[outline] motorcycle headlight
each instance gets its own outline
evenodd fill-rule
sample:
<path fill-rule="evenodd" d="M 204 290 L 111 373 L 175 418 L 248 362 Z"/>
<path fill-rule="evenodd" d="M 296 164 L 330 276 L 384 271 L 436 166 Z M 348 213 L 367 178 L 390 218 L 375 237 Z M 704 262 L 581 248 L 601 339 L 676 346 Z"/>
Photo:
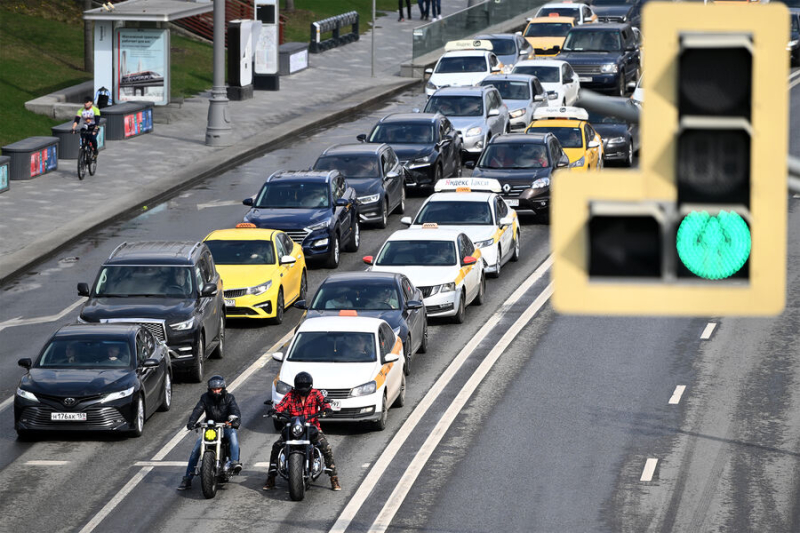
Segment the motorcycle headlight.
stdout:
<path fill-rule="evenodd" d="M 189 330 L 193 326 L 194 322 L 194 318 L 181 322 L 170 324 L 170 328 L 171 328 L 177 331 L 182 331 Z"/>
<path fill-rule="evenodd" d="M 434 91 L 438 89 L 438 87 L 430 81 L 429 80 L 426 84 L 426 88 L 430 90 L 434 90 Z"/>
<path fill-rule="evenodd" d="M 283 395 L 287 394 L 291 391 L 292 387 L 292 386 L 284 382 L 279 380 L 276 385 L 276 393 Z"/>
<path fill-rule="evenodd" d="M 374 393 L 377 389 L 377 385 L 376 381 L 372 381 L 357 387 L 353 388 L 350 393 L 350 397 L 354 397 L 368 395 Z"/>
<path fill-rule="evenodd" d="M 492 238 L 486 240 L 480 241 L 474 243 L 475 247 L 480 248 L 482 248 L 490 246 L 494 244 L 495 240 Z"/>
<path fill-rule="evenodd" d="M 431 296 L 436 294 L 443 293 L 452 292 L 456 290 L 456 286 L 454 282 L 451 282 L 435 286 L 434 286 L 431 292 Z"/>
<path fill-rule="evenodd" d="M 510 117 L 512 118 L 516 118 L 520 117 L 524 115 L 526 110 L 523 108 L 519 108 L 521 109 L 517 109 L 510 112 Z"/>
<path fill-rule="evenodd" d="M 369 204 L 378 202 L 380 195 L 378 194 L 373 194 L 375 195 L 371 195 L 360 197 L 358 199 L 359 203 L 364 204 Z"/>
<path fill-rule="evenodd" d="M 318 223 L 314 224 L 304 228 L 307 232 L 312 232 L 318 230 L 323 229 L 328 227 L 330 223 L 330 220 L 325 220 L 325 221 Z"/>
<path fill-rule="evenodd" d="M 35 402 L 39 402 L 38 398 L 32 393 L 28 391 L 26 391 L 20 388 L 17 388 L 16 392 L 17 396 L 18 396 L 24 399 Z"/>
<path fill-rule="evenodd" d="M 302 436 L 304 432 L 304 427 L 298 420 L 298 423 L 296 423 L 292 426 L 291 431 L 292 435 L 294 438 L 298 438 Z"/>
<path fill-rule="evenodd" d="M 134 391 L 134 386 L 122 391 L 107 394 L 99 403 L 105 403 L 116 400 L 122 399 L 132 395 Z"/>
<path fill-rule="evenodd" d="M 617 73 L 618 71 L 618 66 L 615 64 L 603 64 L 605 65 L 601 65 L 601 69 L 600 69 L 602 73 Z"/>
<path fill-rule="evenodd" d="M 210 441 L 215 441 L 217 438 L 217 431 L 214 429 L 208 429 L 204 432 L 204 436 L 205 440 Z"/>
<path fill-rule="evenodd" d="M 469 129 L 466 133 L 465 137 L 472 137 L 481 135 L 482 132 L 482 128 L 478 126 L 479 127 L 474 127 Z"/>
<path fill-rule="evenodd" d="M 550 187 L 550 178 L 541 178 L 534 180 L 531 186 L 534 189 Z"/>
<path fill-rule="evenodd" d="M 585 161 L 585 156 L 569 164 L 569 168 L 571 168 L 580 167 L 584 165 Z"/>
<path fill-rule="evenodd" d="M 625 137 L 615 137 L 608 140 L 608 144 L 621 144 L 626 142 L 626 141 Z"/>
<path fill-rule="evenodd" d="M 264 293 L 270 289 L 272 284 L 271 280 L 260 285 L 253 287 L 248 288 L 246 292 L 251 295 L 260 295 Z"/>

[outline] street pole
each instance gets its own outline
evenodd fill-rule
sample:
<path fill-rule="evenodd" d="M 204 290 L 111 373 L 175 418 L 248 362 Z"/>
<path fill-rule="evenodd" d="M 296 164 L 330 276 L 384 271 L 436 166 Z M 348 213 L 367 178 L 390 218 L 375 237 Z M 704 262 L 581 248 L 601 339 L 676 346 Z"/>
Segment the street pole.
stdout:
<path fill-rule="evenodd" d="M 376 21 L 376 0 L 372 0 L 372 24 L 371 47 L 371 77 L 375 77 L 375 43 Z"/>
<path fill-rule="evenodd" d="M 213 83 L 210 101 L 206 134 L 206 146 L 229 146 L 233 144 L 232 131 L 225 80 L 225 0 L 214 0 L 213 28 Z"/>

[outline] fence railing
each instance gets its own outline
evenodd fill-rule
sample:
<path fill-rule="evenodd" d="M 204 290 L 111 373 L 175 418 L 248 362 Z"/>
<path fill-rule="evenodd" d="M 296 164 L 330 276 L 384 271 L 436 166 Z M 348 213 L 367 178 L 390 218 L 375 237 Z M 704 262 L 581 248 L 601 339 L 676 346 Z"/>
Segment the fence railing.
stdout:
<path fill-rule="evenodd" d="M 175 24 L 208 40 L 213 40 L 213 11 L 208 13 L 180 19 L 175 21 Z M 254 19 L 254 9 L 252 2 L 248 2 L 241 0 L 226 0 L 225 5 L 225 17 L 226 23 L 232 20 L 243 19 Z M 226 33 L 226 48 L 227 46 L 227 31 Z"/>
<path fill-rule="evenodd" d="M 353 42 L 359 40 L 359 14 L 355 11 L 349 12 L 311 23 L 310 28 L 310 40 L 309 51 L 312 53 L 319 53 L 332 48 Z M 350 32 L 345 32 L 341 31 L 348 26 L 350 26 Z M 330 33 L 330 37 L 324 39 L 321 37 Z"/>

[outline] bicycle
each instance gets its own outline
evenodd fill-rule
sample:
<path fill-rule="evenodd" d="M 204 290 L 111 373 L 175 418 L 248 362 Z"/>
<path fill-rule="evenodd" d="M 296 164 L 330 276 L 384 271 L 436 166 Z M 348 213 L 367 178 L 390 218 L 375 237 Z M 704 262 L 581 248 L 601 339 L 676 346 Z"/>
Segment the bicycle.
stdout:
<path fill-rule="evenodd" d="M 77 169 L 79 180 L 83 180 L 87 170 L 92 177 L 96 173 L 97 161 L 92 150 L 91 145 L 87 138 L 93 134 L 87 131 L 80 131 L 80 144 L 78 158 Z"/>

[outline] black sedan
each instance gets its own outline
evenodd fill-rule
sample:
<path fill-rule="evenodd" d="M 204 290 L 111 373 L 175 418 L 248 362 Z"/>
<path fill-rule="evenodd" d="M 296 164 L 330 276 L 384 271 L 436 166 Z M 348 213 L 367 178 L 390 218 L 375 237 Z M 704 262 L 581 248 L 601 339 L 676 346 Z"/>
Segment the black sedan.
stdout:
<path fill-rule="evenodd" d="M 103 325 L 72 325 L 63 327 L 52 336 L 34 362 L 28 358 L 20 359 L 18 364 L 28 371 L 21 379 L 14 400 L 15 429 L 20 437 L 24 438 L 37 431 L 108 431 L 124 433 L 134 437 L 141 436 L 145 420 L 157 410 L 168 411 L 172 400 L 172 371 L 167 347 L 141 325 Z"/>
<path fill-rule="evenodd" d="M 406 186 L 410 188 L 425 188 L 432 189 L 436 182 L 443 177 L 456 177 L 461 175 L 461 136 L 447 118 L 441 114 L 421 113 L 412 113 L 404 114 L 398 113 L 388 115 L 380 120 L 368 135 L 362 134 L 357 136 L 358 141 L 372 143 L 386 143 L 391 146 L 407 170 L 406 179 Z"/>
<path fill-rule="evenodd" d="M 361 316 L 380 318 L 388 323 L 403 343 L 406 356 L 405 370 L 406 376 L 410 373 L 414 356 L 418 352 L 423 353 L 427 351 L 428 336 L 426 311 L 424 307 L 422 292 L 413 285 L 406 276 L 397 273 L 381 272 L 353 272 L 332 274 L 323 282 L 308 305 L 306 301 L 296 302 L 295 307 L 308 310 L 307 317 L 338 316 L 342 310 L 354 310 Z"/>
<path fill-rule="evenodd" d="M 619 162 L 628 167 L 632 167 L 634 154 L 639 151 L 639 128 L 638 124 L 627 122 L 623 119 L 617 117 L 605 116 L 589 112 L 589 122 L 602 139 L 604 151 L 604 162 Z M 625 105 L 637 105 L 631 100 L 626 98 Z"/>

